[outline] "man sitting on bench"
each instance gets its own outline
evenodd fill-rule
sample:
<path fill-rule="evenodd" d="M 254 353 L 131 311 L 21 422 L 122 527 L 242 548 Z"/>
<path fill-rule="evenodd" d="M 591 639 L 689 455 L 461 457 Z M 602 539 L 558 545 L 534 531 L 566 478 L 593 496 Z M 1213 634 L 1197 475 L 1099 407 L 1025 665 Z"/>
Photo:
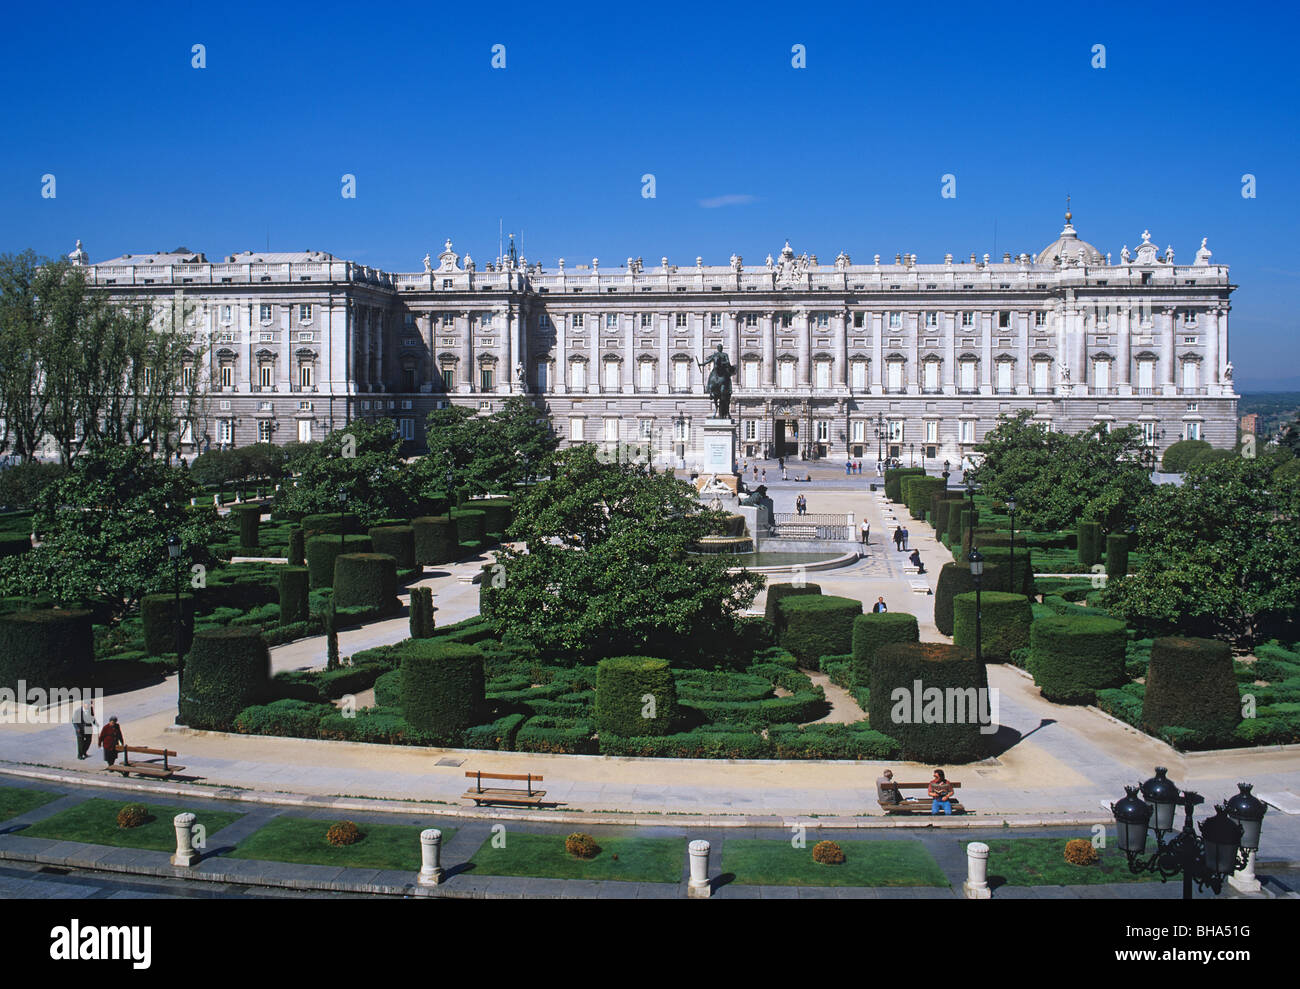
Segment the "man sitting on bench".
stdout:
<path fill-rule="evenodd" d="M 893 774 L 891 770 L 886 769 L 880 778 L 876 780 L 878 802 L 883 805 L 897 805 L 905 802 L 893 778 Z"/>
<path fill-rule="evenodd" d="M 944 771 L 940 769 L 934 769 L 934 776 L 926 790 L 932 802 L 931 809 L 931 815 L 938 815 L 941 809 L 944 814 L 952 816 L 952 797 L 955 790 L 946 779 Z"/>

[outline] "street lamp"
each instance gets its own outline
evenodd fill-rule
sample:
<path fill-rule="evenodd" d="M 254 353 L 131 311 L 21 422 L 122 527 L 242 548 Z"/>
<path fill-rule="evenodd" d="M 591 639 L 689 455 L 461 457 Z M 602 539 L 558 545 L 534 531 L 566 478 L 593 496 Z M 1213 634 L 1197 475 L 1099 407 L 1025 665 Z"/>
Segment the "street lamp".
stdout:
<path fill-rule="evenodd" d="M 943 470 L 942 475 L 945 482 L 945 493 L 947 492 L 949 479 L 951 471 L 950 470 L 950 460 L 945 460 L 943 464 Z"/>
<path fill-rule="evenodd" d="M 914 454 L 915 442 L 909 442 L 909 466 L 913 468 L 915 467 L 915 456 Z"/>
<path fill-rule="evenodd" d="M 972 548 L 968 556 L 970 571 L 975 583 L 976 603 L 976 629 L 975 652 L 977 664 L 982 665 L 981 595 L 982 579 L 984 564 L 984 557 L 972 542 Z"/>
<path fill-rule="evenodd" d="M 1147 872 L 1160 875 L 1162 883 L 1181 873 L 1184 899 L 1191 899 L 1193 882 L 1199 890 L 1207 887 L 1219 894 L 1224 878 L 1249 866 L 1252 854 L 1258 850 L 1265 805 L 1250 793 L 1251 784 L 1238 783 L 1239 793 L 1222 805 L 1216 805 L 1214 816 L 1200 824 L 1200 838 L 1193 828 L 1193 809 L 1205 799 L 1193 791 L 1182 791 L 1166 777 L 1167 768 L 1157 766 L 1154 777 L 1138 787 L 1125 786 L 1126 796 L 1111 806 L 1117 825 L 1118 846 L 1124 851 L 1132 874 Z M 1142 859 L 1153 816 L 1157 847 L 1149 859 Z M 1176 811 L 1180 806 L 1185 811 L 1184 827 L 1168 840 L 1164 837 L 1174 829 Z"/>
<path fill-rule="evenodd" d="M 1006 505 L 1008 509 L 1010 520 L 1011 533 L 1009 559 L 1010 581 L 1012 591 L 1014 592 L 1017 585 L 1016 573 L 1014 565 L 1014 556 L 1015 534 L 1014 519 L 1016 507 L 1016 502 L 1013 497 L 1006 499 Z"/>
<path fill-rule="evenodd" d="M 344 511 L 348 495 L 345 487 L 340 486 L 337 493 L 340 515 L 340 552 L 343 552 L 345 545 L 345 520 Z"/>
<path fill-rule="evenodd" d="M 876 429 L 876 434 L 878 441 L 878 462 L 883 463 L 883 441 L 885 434 L 885 424 L 882 410 L 878 411 Z"/>
<path fill-rule="evenodd" d="M 179 708 L 180 685 L 182 674 L 182 620 L 180 600 L 179 564 L 181 552 L 181 542 L 178 536 L 174 533 L 168 537 L 166 545 L 169 557 L 172 563 L 173 571 L 175 614 L 175 646 L 177 658 L 178 684 L 178 706 Z"/>

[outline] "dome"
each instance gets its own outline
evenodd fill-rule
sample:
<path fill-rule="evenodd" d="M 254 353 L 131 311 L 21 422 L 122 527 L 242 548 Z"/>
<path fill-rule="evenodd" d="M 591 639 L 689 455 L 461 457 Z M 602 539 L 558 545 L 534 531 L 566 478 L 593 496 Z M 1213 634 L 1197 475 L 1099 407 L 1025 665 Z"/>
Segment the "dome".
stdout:
<path fill-rule="evenodd" d="M 1053 264 L 1058 256 L 1064 263 L 1077 257 L 1085 264 L 1104 264 L 1103 255 L 1092 245 L 1080 239 L 1071 223 L 1071 214 L 1067 211 L 1065 226 L 1056 240 L 1041 251 L 1035 258 L 1035 264 Z"/>

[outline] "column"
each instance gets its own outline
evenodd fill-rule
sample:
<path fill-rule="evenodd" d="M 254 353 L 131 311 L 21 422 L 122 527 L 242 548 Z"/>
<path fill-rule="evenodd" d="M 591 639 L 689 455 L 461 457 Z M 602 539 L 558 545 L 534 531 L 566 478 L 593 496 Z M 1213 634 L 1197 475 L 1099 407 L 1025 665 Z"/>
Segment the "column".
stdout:
<path fill-rule="evenodd" d="M 514 307 L 509 305 L 505 311 L 493 313 L 494 331 L 498 334 L 495 349 L 498 362 L 498 377 L 495 390 L 498 394 L 507 394 L 513 391 L 514 368 L 512 358 L 511 336 L 514 313 Z"/>
<path fill-rule="evenodd" d="M 694 359 L 694 365 L 691 372 L 692 390 L 694 394 L 703 394 L 706 377 L 706 371 L 698 364 L 704 359 L 704 314 L 689 314 L 688 321 L 693 328 L 692 340 Z"/>
<path fill-rule="evenodd" d="M 372 321 L 375 337 L 375 360 L 377 381 L 381 391 L 387 390 L 387 383 L 385 379 L 384 354 L 384 312 L 375 308 L 372 312 Z"/>
<path fill-rule="evenodd" d="M 776 386 L 775 349 L 775 325 L 774 313 L 770 311 L 762 314 L 760 322 L 762 353 L 761 384 L 765 389 L 772 389 Z"/>
<path fill-rule="evenodd" d="M 979 384 L 981 393 L 989 393 L 992 389 L 992 335 L 997 314 L 993 312 L 981 312 L 977 316 L 981 324 L 981 351 Z"/>
<path fill-rule="evenodd" d="M 1175 383 L 1175 352 L 1174 337 L 1175 315 L 1173 307 L 1164 307 L 1160 313 L 1161 324 L 1160 331 L 1160 360 L 1161 370 L 1160 381 L 1162 385 L 1167 386 L 1166 390 L 1171 390 Z"/>
<path fill-rule="evenodd" d="M 920 358 L 921 314 L 904 315 L 905 326 L 910 319 L 910 331 L 911 335 L 909 365 L 907 376 L 910 392 L 918 395 L 921 391 L 923 380 Z"/>
<path fill-rule="evenodd" d="M 457 388 L 457 393 L 467 393 L 475 390 L 474 375 L 474 324 L 473 313 L 463 310 L 457 318 L 457 327 L 460 332 L 461 352 L 461 373 Z"/>
<path fill-rule="evenodd" d="M 1118 394 L 1131 394 L 1130 384 L 1131 380 L 1131 323 L 1132 309 L 1124 306 L 1117 315 L 1117 385 L 1119 389 Z"/>
<path fill-rule="evenodd" d="M 620 314 L 619 318 L 622 323 L 623 335 L 623 343 L 622 388 L 624 393 L 631 393 L 635 391 L 635 374 L 637 369 L 636 352 L 634 335 L 635 316 L 630 314 Z"/>
<path fill-rule="evenodd" d="M 1229 310 L 1226 306 L 1219 309 L 1218 330 L 1219 338 L 1218 350 L 1219 370 L 1218 368 L 1219 381 L 1228 384 L 1230 390 L 1235 391 L 1235 386 L 1231 381 L 1224 382 L 1224 374 L 1226 370 L 1226 364 L 1230 362 L 1229 343 L 1229 331 L 1228 326 Z"/>
<path fill-rule="evenodd" d="M 658 381 L 658 391 L 662 394 L 668 393 L 672 387 L 672 363 L 670 359 L 668 315 L 663 313 L 656 313 L 654 318 L 657 325 L 660 354 L 660 371 Z"/>
<path fill-rule="evenodd" d="M 564 394 L 567 390 L 567 343 L 568 315 L 557 315 L 553 317 L 556 333 L 556 345 L 553 354 L 554 369 L 552 387 L 555 394 Z"/>
<path fill-rule="evenodd" d="M 1032 317 L 1031 313 L 1017 313 L 1012 317 L 1017 321 L 1018 329 L 1018 337 L 1017 350 L 1018 354 L 1017 369 L 1013 384 L 1019 388 L 1027 389 L 1030 384 L 1029 336 Z"/>
<path fill-rule="evenodd" d="M 1219 309 L 1210 309 L 1205 311 L 1201 317 L 1204 321 L 1205 346 L 1204 350 L 1206 367 L 1204 384 L 1208 387 L 1217 386 L 1220 381 L 1219 352 Z"/>
<path fill-rule="evenodd" d="M 1081 311 L 1078 319 L 1079 329 L 1075 343 L 1075 354 L 1073 360 L 1079 371 L 1074 377 L 1076 395 L 1085 394 L 1092 389 L 1093 382 L 1089 367 L 1087 343 L 1088 335 L 1095 329 L 1095 312 L 1091 308 Z"/>
<path fill-rule="evenodd" d="M 940 314 L 940 319 L 944 321 L 946 325 L 942 328 L 945 347 L 945 355 L 943 377 L 943 384 L 944 394 L 956 394 L 957 376 L 956 342 L 959 317 L 957 311 Z"/>
<path fill-rule="evenodd" d="M 1069 320 L 1066 309 L 1059 305 L 1054 314 L 1056 326 L 1055 367 L 1055 384 L 1060 385 L 1063 381 L 1062 367 L 1069 364 L 1070 354 L 1068 347 L 1068 326 Z M 1070 368 L 1071 374 L 1075 374 L 1075 369 Z"/>
<path fill-rule="evenodd" d="M 426 312 L 416 316 L 416 321 L 421 338 L 425 341 L 427 354 L 426 363 L 426 380 L 419 385 L 422 392 L 431 392 L 438 369 L 435 346 L 436 342 L 433 326 L 432 315 Z"/>
<path fill-rule="evenodd" d="M 883 315 L 878 312 L 868 314 L 872 337 L 871 342 L 872 351 L 871 370 L 871 387 L 874 394 L 879 395 L 883 394 L 883 356 L 882 325 Z"/>
<path fill-rule="evenodd" d="M 848 346 L 847 342 L 850 320 L 847 310 L 842 310 L 832 316 L 832 331 L 834 335 L 834 361 L 832 369 L 831 382 L 832 389 L 846 391 L 850 382 L 848 364 Z"/>
<path fill-rule="evenodd" d="M 797 382 L 800 388 L 808 392 L 811 388 L 811 321 L 807 310 L 801 310 L 795 314 L 794 327 L 796 333 L 797 349 L 799 363 L 798 367 Z"/>

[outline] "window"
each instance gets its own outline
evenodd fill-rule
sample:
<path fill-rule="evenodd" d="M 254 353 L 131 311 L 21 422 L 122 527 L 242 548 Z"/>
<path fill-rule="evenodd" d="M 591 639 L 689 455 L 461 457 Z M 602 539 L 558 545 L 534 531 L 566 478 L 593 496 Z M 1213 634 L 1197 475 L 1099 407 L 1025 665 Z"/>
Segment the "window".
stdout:
<path fill-rule="evenodd" d="M 1186 336 L 1182 338 L 1182 343 L 1190 345 L 1195 345 L 1197 342 L 1197 337 L 1191 336 Z"/>
<path fill-rule="evenodd" d="M 1197 323 L 1197 317 L 1196 312 L 1189 310 L 1183 312 L 1183 324 L 1186 326 L 1195 326 Z"/>
<path fill-rule="evenodd" d="M 259 307 L 259 318 L 262 323 L 269 323 L 272 319 L 272 306 L 269 304 L 261 304 Z"/>
<path fill-rule="evenodd" d="M 999 328 L 1006 328 L 1010 327 L 1010 312 L 1002 311 L 998 313 L 998 324 Z"/>
<path fill-rule="evenodd" d="M 853 313 L 853 326 L 856 328 L 863 328 L 865 324 L 865 313 L 858 311 Z"/>
<path fill-rule="evenodd" d="M 1199 408 L 1199 402 L 1188 402 L 1186 405 L 1186 411 L 1190 413 L 1193 412 L 1197 412 Z"/>
<path fill-rule="evenodd" d="M 414 439 L 414 419 L 407 417 L 399 419 L 400 438 L 405 441 L 410 441 Z"/>
<path fill-rule="evenodd" d="M 901 328 L 902 324 L 902 318 L 901 313 L 895 312 L 888 313 L 888 327 L 891 329 Z"/>
<path fill-rule="evenodd" d="M 959 383 L 959 387 L 963 390 L 974 390 L 976 387 L 976 371 L 977 363 L 972 360 L 964 360 L 959 363 L 960 378 Z"/>
<path fill-rule="evenodd" d="M 232 319 L 232 305 L 222 305 L 221 310 L 221 321 L 224 323 L 229 323 Z"/>
<path fill-rule="evenodd" d="M 825 420 L 819 420 L 814 423 L 815 433 L 815 441 L 821 443 L 825 443 L 829 442 L 829 422 Z"/>
<path fill-rule="evenodd" d="M 653 420 L 649 418 L 642 418 L 638 420 L 638 437 L 643 440 L 648 440 L 652 438 Z"/>
<path fill-rule="evenodd" d="M 924 326 L 932 328 L 938 326 L 938 313 L 934 312 L 926 312 L 924 315 Z"/>
<path fill-rule="evenodd" d="M 722 313 L 710 313 L 709 322 L 710 328 L 720 328 L 722 325 Z"/>
<path fill-rule="evenodd" d="M 576 313 L 571 316 L 572 326 L 576 328 L 580 328 L 584 326 L 584 313 Z"/>
<path fill-rule="evenodd" d="M 674 420 L 674 435 L 677 442 L 685 442 L 689 440 L 690 432 L 690 421 L 689 417 L 680 417 Z"/>
<path fill-rule="evenodd" d="M 649 313 L 642 313 L 640 317 L 640 326 L 644 329 L 653 327 L 653 314 Z"/>
<path fill-rule="evenodd" d="M 310 342 L 314 340 L 314 333 L 310 331 L 301 331 L 298 336 L 299 340 L 303 342 Z"/>
<path fill-rule="evenodd" d="M 960 421 L 960 433 L 959 442 L 966 444 L 975 443 L 975 420 L 964 419 Z"/>
<path fill-rule="evenodd" d="M 273 366 L 266 364 L 260 364 L 258 370 L 258 383 L 261 388 L 270 388 L 273 384 Z"/>
<path fill-rule="evenodd" d="M 258 443 L 268 443 L 272 441 L 274 426 L 273 420 L 268 419 L 259 419 L 257 427 Z"/>
<path fill-rule="evenodd" d="M 746 313 L 744 316 L 744 325 L 747 327 L 757 327 L 759 324 L 759 315 L 756 313 Z"/>
<path fill-rule="evenodd" d="M 642 360 L 638 366 L 639 384 L 638 386 L 640 390 L 646 392 L 653 391 L 655 387 L 654 362 L 647 360 Z"/>
<path fill-rule="evenodd" d="M 855 390 L 867 390 L 867 361 L 858 360 L 851 362 L 851 376 L 852 388 Z"/>
<path fill-rule="evenodd" d="M 887 361 L 887 386 L 892 390 L 897 390 L 902 388 L 903 380 L 903 362 L 897 360 Z"/>
<path fill-rule="evenodd" d="M 792 389 L 794 386 L 794 361 L 781 361 L 779 364 L 779 386 L 783 389 Z"/>
<path fill-rule="evenodd" d="M 455 316 L 451 313 L 445 313 L 442 317 L 442 325 L 446 327 L 453 327 L 455 324 Z"/>
<path fill-rule="evenodd" d="M 548 370 L 549 364 L 546 362 L 540 362 L 535 365 L 535 378 L 538 391 L 544 393 L 548 390 Z"/>
<path fill-rule="evenodd" d="M 780 318 L 780 325 L 784 328 L 790 328 L 792 325 L 792 315 L 788 314 L 783 314 Z"/>
<path fill-rule="evenodd" d="M 1139 424 L 1143 443 L 1148 446 L 1155 446 L 1156 442 L 1156 435 L 1157 423 L 1153 421 L 1144 421 Z"/>
<path fill-rule="evenodd" d="M 299 387 L 306 388 L 314 387 L 314 365 L 309 363 L 303 363 L 299 365 Z"/>
<path fill-rule="evenodd" d="M 1033 387 L 1037 390 L 1045 390 L 1049 388 L 1049 376 L 1050 362 L 1045 360 L 1039 360 L 1034 362 L 1033 369 L 1034 374 L 1033 379 Z"/>
<path fill-rule="evenodd" d="M 686 361 L 679 360 L 674 362 L 674 389 L 682 391 L 689 389 L 689 366 Z"/>
<path fill-rule="evenodd" d="M 1186 439 L 1191 440 L 1201 440 L 1201 422 L 1188 422 L 1186 425 Z"/>
<path fill-rule="evenodd" d="M 1047 321 L 1047 313 L 1044 311 L 1035 312 L 1034 325 L 1037 327 L 1042 327 L 1046 325 Z"/>
<path fill-rule="evenodd" d="M 479 321 L 481 326 L 490 326 L 493 321 L 493 314 L 488 312 L 480 313 Z"/>
<path fill-rule="evenodd" d="M 618 391 L 620 383 L 620 362 L 613 360 L 608 360 L 604 362 L 604 389 L 607 391 Z"/>
<path fill-rule="evenodd" d="M 299 304 L 299 322 L 309 322 L 312 318 L 312 312 L 313 306 L 310 304 Z"/>
<path fill-rule="evenodd" d="M 311 442 L 312 434 L 312 421 L 308 419 L 300 419 L 297 424 L 298 441 L 304 443 Z"/>
<path fill-rule="evenodd" d="M 1183 389 L 1194 389 L 1198 387 L 1199 383 L 1199 363 L 1191 360 L 1183 362 Z"/>
<path fill-rule="evenodd" d="M 938 443 L 938 432 L 939 422 L 936 420 L 927 420 L 925 423 L 925 442 L 931 444 Z"/>
<path fill-rule="evenodd" d="M 604 428 L 604 441 L 609 444 L 616 444 L 619 440 L 619 429 L 620 419 L 612 417 L 608 417 L 603 420 Z"/>
<path fill-rule="evenodd" d="M 571 442 L 582 442 L 584 437 L 583 420 L 581 417 L 571 417 L 569 421 L 569 437 Z"/>
<path fill-rule="evenodd" d="M 230 364 L 221 364 L 219 372 L 220 387 L 226 388 L 234 386 L 234 367 Z"/>
<path fill-rule="evenodd" d="M 1140 360 L 1138 363 L 1138 388 L 1152 388 L 1154 375 L 1154 361 L 1150 360 Z"/>
<path fill-rule="evenodd" d="M 217 439 L 219 444 L 229 444 L 233 443 L 233 421 L 228 419 L 221 419 L 217 421 Z"/>
<path fill-rule="evenodd" d="M 455 386 L 455 366 L 450 364 L 440 367 L 444 391 L 449 392 L 453 390 Z"/>
<path fill-rule="evenodd" d="M 1013 364 L 1009 361 L 1001 361 L 996 364 L 997 370 L 997 386 L 999 390 L 1005 391 L 1009 391 L 1013 388 L 1012 380 Z"/>
<path fill-rule="evenodd" d="M 1093 366 L 1094 376 L 1094 386 L 1098 389 L 1108 389 L 1110 386 L 1110 362 L 1106 360 L 1099 360 L 1094 362 Z"/>
<path fill-rule="evenodd" d="M 538 326 L 543 329 L 551 327 L 549 316 L 545 313 L 540 313 L 538 319 Z"/>
<path fill-rule="evenodd" d="M 899 443 L 903 441 L 904 433 L 904 424 L 902 420 L 892 419 L 888 423 L 888 434 L 887 438 L 889 443 Z"/>
<path fill-rule="evenodd" d="M 196 368 L 192 365 L 185 365 L 182 370 L 181 379 L 183 387 L 188 388 L 194 387 L 196 383 Z"/>
<path fill-rule="evenodd" d="M 743 438 L 747 441 L 755 441 L 757 438 L 757 421 L 752 419 L 744 420 L 743 429 Z"/>
<path fill-rule="evenodd" d="M 409 364 L 402 366 L 401 373 L 401 390 L 405 392 L 413 392 L 417 390 L 416 371 L 414 365 Z"/>
<path fill-rule="evenodd" d="M 926 390 L 935 391 L 939 389 L 939 362 L 932 360 L 923 363 L 924 387 Z"/>
<path fill-rule="evenodd" d="M 755 389 L 759 387 L 759 377 L 760 365 L 758 361 L 750 360 L 744 362 L 743 367 L 743 386 L 750 389 Z"/>
<path fill-rule="evenodd" d="M 821 328 L 829 328 L 830 322 L 830 313 L 822 312 L 814 314 L 814 326 Z"/>
<path fill-rule="evenodd" d="M 409 327 L 414 325 L 414 314 L 408 311 L 404 313 L 404 325 Z"/>
<path fill-rule="evenodd" d="M 685 328 L 688 324 L 688 314 L 680 312 L 675 314 L 675 328 Z"/>
<path fill-rule="evenodd" d="M 961 315 L 961 327 L 974 327 L 974 312 L 963 312 Z"/>
<path fill-rule="evenodd" d="M 573 391 L 578 392 L 586 391 L 587 386 L 586 381 L 586 363 L 583 361 L 575 361 L 571 363 L 571 374 L 570 378 Z"/>
<path fill-rule="evenodd" d="M 369 411 L 371 407 L 371 402 L 368 400 L 364 400 L 360 402 L 362 411 Z"/>
<path fill-rule="evenodd" d="M 611 313 L 612 314 L 606 314 L 605 319 L 605 324 L 607 329 L 617 329 L 619 321 L 617 316 L 619 315 Z"/>
<path fill-rule="evenodd" d="M 480 369 L 480 390 L 484 392 L 488 392 L 492 390 L 493 386 L 493 369 L 484 367 Z"/>
<path fill-rule="evenodd" d="M 831 365 L 829 361 L 822 360 L 815 363 L 815 385 L 820 390 L 828 390 L 830 387 L 830 377 Z"/>

